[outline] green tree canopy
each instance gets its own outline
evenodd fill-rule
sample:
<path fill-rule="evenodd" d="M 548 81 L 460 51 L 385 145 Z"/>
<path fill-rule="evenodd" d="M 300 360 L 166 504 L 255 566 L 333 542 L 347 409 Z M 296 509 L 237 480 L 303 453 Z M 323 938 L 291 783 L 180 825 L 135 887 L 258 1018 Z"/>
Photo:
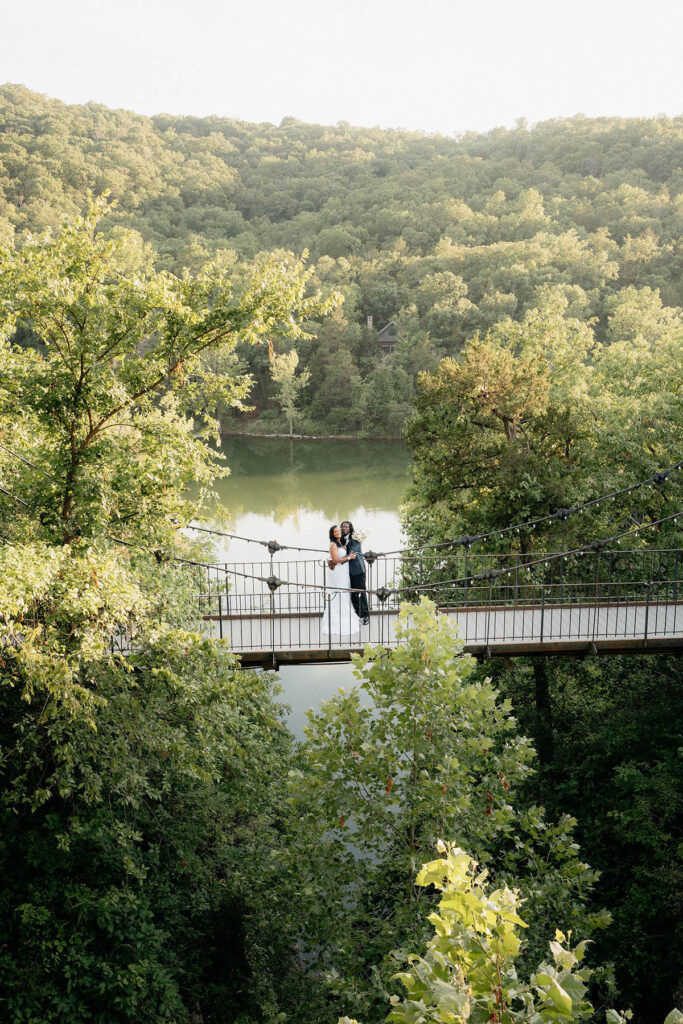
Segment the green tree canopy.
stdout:
<path fill-rule="evenodd" d="M 331 306 L 316 296 L 306 297 L 307 272 L 285 254 L 274 254 L 244 268 L 228 255 L 180 278 L 152 270 L 136 250 L 124 249 L 125 237 L 112 241 L 95 232 L 105 204 L 97 202 L 86 216 L 64 226 L 55 236 L 50 233 L 0 248 L 0 302 L 3 346 L 0 355 L 0 395 L 6 416 L 18 413 L 17 437 L 32 435 L 32 459 L 38 470 L 29 481 L 23 471 L 16 479 L 43 525 L 65 541 L 111 527 L 128 535 L 170 537 L 176 522 L 187 521 L 190 507 L 181 489 L 189 480 L 207 488 L 218 470 L 209 448 L 194 442 L 192 418 L 197 409 L 210 403 L 240 404 L 248 391 L 248 382 L 231 374 L 215 375 L 202 355 L 210 349 L 233 350 L 240 339 L 253 343 L 278 336 L 295 337 L 302 333 L 298 321 Z M 32 344 L 19 348 L 11 342 L 17 323 L 31 330 Z"/>
<path fill-rule="evenodd" d="M 402 605 L 398 626 L 399 646 L 392 652 L 372 647 L 354 661 L 360 687 L 337 695 L 310 714 L 302 769 L 291 774 L 291 797 L 300 838 L 293 847 L 302 936 L 309 957 L 328 972 L 329 985 L 345 1007 L 367 1020 L 379 1020 L 395 959 L 391 950 L 412 948 L 431 900 L 413 880 L 416 868 L 443 834 L 457 835 L 498 878 L 536 895 L 531 918 L 536 939 L 528 954 L 535 957 L 557 924 L 590 932 L 608 921 L 604 914 L 587 914 L 583 903 L 597 877 L 579 857 L 572 833 L 575 822 L 567 817 L 549 823 L 541 808 L 517 806 L 517 794 L 532 771 L 533 747 L 518 733 L 509 702 L 501 701 L 488 679 L 476 679 L 474 659 L 462 653 L 463 645 L 446 619 L 437 616 L 434 605 L 425 599 L 417 606 Z"/>
<path fill-rule="evenodd" d="M 644 479 L 677 461 L 681 447 L 681 366 L 683 362 L 683 335 L 677 321 L 666 322 L 651 342 L 640 336 L 603 347 L 596 343 L 590 325 L 566 316 L 562 306 L 529 311 L 521 322 L 507 320 L 495 325 L 482 341 L 477 337 L 467 344 L 460 360 L 444 359 L 435 372 L 420 376 L 415 411 L 405 434 L 416 459 L 415 476 L 406 511 L 407 523 L 416 538 L 434 540 L 490 531 L 557 511 Z M 571 518 L 566 525 L 549 523 L 534 535 L 505 536 L 504 545 L 516 540 L 525 548 L 556 543 L 566 547 L 632 526 L 634 509 L 653 520 L 666 515 L 680 486 L 673 478 L 665 492 L 632 495 L 624 505 L 597 506 L 592 520 Z"/>

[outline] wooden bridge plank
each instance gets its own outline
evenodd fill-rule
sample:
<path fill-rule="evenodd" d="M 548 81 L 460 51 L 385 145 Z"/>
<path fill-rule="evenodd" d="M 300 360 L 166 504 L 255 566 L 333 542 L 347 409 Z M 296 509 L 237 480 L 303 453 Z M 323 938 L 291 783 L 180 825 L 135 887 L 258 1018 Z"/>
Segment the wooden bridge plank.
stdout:
<path fill-rule="evenodd" d="M 683 648 L 683 602 L 639 602 L 514 607 L 442 609 L 442 613 L 457 622 L 467 650 L 477 653 L 489 652 L 492 656 L 537 653 L 585 653 L 591 649 L 613 653 L 635 651 L 678 650 Z M 207 620 L 213 636 L 223 635 L 235 652 L 242 655 L 244 663 L 263 663 L 274 658 L 283 663 L 349 660 L 350 652 L 361 652 L 365 644 L 396 646 L 397 609 L 372 612 L 369 626 L 359 626 L 358 633 L 349 639 L 330 641 L 320 633 L 321 618 L 316 613 L 224 617 L 210 616 Z"/>

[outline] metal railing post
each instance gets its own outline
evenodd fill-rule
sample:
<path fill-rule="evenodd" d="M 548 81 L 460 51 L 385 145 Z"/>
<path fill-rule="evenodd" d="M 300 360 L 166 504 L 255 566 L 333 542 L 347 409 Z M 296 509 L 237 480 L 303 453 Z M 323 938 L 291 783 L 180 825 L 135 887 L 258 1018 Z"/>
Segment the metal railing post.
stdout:
<path fill-rule="evenodd" d="M 600 550 L 596 554 L 596 565 L 594 591 L 593 623 L 592 634 L 592 638 L 594 641 L 596 635 L 597 627 L 598 608 L 599 588 L 600 556 Z"/>
<path fill-rule="evenodd" d="M 486 646 L 489 647 L 490 631 L 490 622 L 492 602 L 492 580 L 489 583 L 489 588 L 488 603 L 486 625 Z"/>
<path fill-rule="evenodd" d="M 540 637 L 539 639 L 542 644 L 544 637 L 544 628 L 545 606 L 545 587 L 541 587 L 541 610 L 540 633 Z"/>
<path fill-rule="evenodd" d="M 673 597 L 673 601 L 676 602 L 678 593 L 678 573 L 679 555 L 679 551 L 677 548 L 675 552 L 674 573 L 674 580 Z"/>
<path fill-rule="evenodd" d="M 328 594 L 326 597 L 327 603 L 328 625 L 328 655 L 331 655 L 332 645 L 331 618 L 331 596 Z"/>
<path fill-rule="evenodd" d="M 222 641 L 223 637 L 223 627 L 222 604 L 222 596 L 219 592 L 218 597 L 218 606 L 219 628 L 219 637 Z"/>
<path fill-rule="evenodd" d="M 464 571 L 464 603 L 466 607 L 468 604 L 469 591 L 468 588 L 468 557 L 469 547 L 466 543 L 465 548 Z"/>

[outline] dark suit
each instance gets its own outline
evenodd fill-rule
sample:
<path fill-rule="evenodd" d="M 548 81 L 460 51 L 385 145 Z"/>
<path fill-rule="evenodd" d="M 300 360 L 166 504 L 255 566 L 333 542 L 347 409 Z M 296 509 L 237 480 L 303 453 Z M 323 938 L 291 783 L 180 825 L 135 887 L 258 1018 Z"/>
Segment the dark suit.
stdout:
<path fill-rule="evenodd" d="M 366 569 L 360 542 L 352 537 L 341 539 L 346 540 L 347 554 L 356 553 L 356 558 L 349 561 L 350 586 L 356 590 L 366 591 Z M 369 616 L 367 597 L 366 593 L 351 593 L 351 600 L 357 615 L 362 619 Z"/>

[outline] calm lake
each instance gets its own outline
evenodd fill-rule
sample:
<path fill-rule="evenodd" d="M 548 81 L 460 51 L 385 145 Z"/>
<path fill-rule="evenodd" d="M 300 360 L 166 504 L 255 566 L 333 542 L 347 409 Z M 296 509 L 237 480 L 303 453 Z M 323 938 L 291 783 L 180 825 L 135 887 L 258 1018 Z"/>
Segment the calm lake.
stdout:
<path fill-rule="evenodd" d="M 329 525 L 348 519 L 365 534 L 364 549 L 391 550 L 402 545 L 398 509 L 410 479 L 410 456 L 401 442 L 375 441 L 295 441 L 238 437 L 225 439 L 222 450 L 232 473 L 216 487 L 232 518 L 228 530 L 243 536 L 327 550 Z M 340 687 L 354 684 L 351 666 L 345 665 L 286 666 L 279 670 L 284 700 L 293 709 L 288 724 L 299 737 L 307 709 L 331 695 Z M 269 556 L 263 547 L 235 540 L 223 541 L 217 548 L 217 561 L 259 561 Z M 297 557 L 295 552 L 283 552 L 279 558 Z M 313 558 L 314 554 L 303 554 L 298 557 Z"/>

